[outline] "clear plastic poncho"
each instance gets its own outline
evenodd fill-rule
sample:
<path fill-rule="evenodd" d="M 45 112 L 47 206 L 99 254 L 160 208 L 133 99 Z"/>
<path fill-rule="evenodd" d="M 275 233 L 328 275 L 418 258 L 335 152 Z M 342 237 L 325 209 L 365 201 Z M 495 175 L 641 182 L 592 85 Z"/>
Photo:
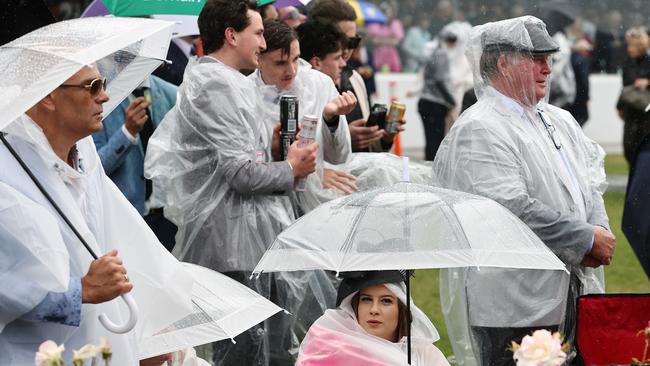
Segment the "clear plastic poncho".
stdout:
<path fill-rule="evenodd" d="M 201 265 L 222 272 L 251 270 L 279 232 L 292 223 L 293 218 L 291 204 L 286 194 L 293 188 L 293 175 L 288 164 L 284 162 L 271 162 L 271 134 L 258 117 L 257 93 L 254 84 L 236 70 L 213 59 L 213 62 L 199 62 L 186 72 L 186 79 L 179 89 L 177 104 L 166 116 L 151 138 L 145 161 L 145 175 L 162 188 L 164 194 L 165 216 L 178 226 L 174 255 L 181 260 Z"/>
<path fill-rule="evenodd" d="M 366 332 L 359 324 L 351 303 L 352 299 L 357 292 L 346 297 L 338 308 L 327 310 L 311 327 L 300 347 L 300 352 L 296 366 L 334 365 L 361 366 L 382 366 L 407 365 L 407 347 L 406 336 L 394 343 Z M 445 356 L 432 344 L 440 338 L 436 329 L 429 319 L 411 300 L 411 309 L 413 321 L 411 325 L 412 347 L 412 366 L 449 366 Z M 406 291 L 404 283 L 396 284 L 388 283 L 384 285 L 399 299 L 402 304 L 406 304 Z"/>
<path fill-rule="evenodd" d="M 288 274 L 263 275 L 257 278 L 249 278 L 250 272 L 279 233 L 293 222 L 293 210 L 287 194 L 293 189 L 294 177 L 287 162 L 271 162 L 271 130 L 265 125 L 255 84 L 237 71 L 211 58 L 204 58 L 190 66 L 179 89 L 177 104 L 167 115 L 150 140 L 145 163 L 145 174 L 161 187 L 164 194 L 165 215 L 179 227 L 173 254 L 182 260 L 223 272 L 280 305 L 292 315 L 278 314 L 262 325 L 249 329 L 245 335 L 252 345 L 245 356 L 267 365 L 269 358 L 294 361 L 299 343 L 309 326 L 336 299 L 336 290 L 330 278 L 322 271 Z M 219 364 L 239 364 L 247 362 L 237 357 L 239 345 L 223 340 L 207 353 Z"/>
<path fill-rule="evenodd" d="M 539 19 L 527 16 L 473 27 L 467 47 L 467 56 L 472 65 L 478 102 L 462 114 L 444 140 L 434 162 L 434 183 L 443 187 L 486 196 L 502 204 L 527 224 L 539 237 L 567 266 L 572 276 L 556 271 L 497 269 L 464 269 L 446 270 L 441 275 L 441 299 L 450 337 L 459 365 L 482 364 L 471 338 L 471 327 L 495 327 L 560 326 L 561 331 L 570 333 L 575 321 L 572 303 L 579 294 L 605 291 L 601 268 L 594 270 L 581 267 L 580 263 L 593 241 L 593 225 L 609 226 L 602 198 L 606 185 L 603 163 L 604 151 L 585 135 L 569 113 L 548 104 L 549 77 L 534 69 L 532 53 L 544 48 L 545 27 Z M 566 321 L 568 327 L 563 330 L 561 326 Z M 574 336 L 566 333 L 569 340 Z"/>
<path fill-rule="evenodd" d="M 49 292 L 62 292 L 67 290 L 69 277 L 84 277 L 93 258 L 87 251 L 3 145 L 0 149 L 0 162 L 4 169 L 0 172 L 0 189 L 3 197 L 0 204 L 3 247 L 12 248 L 0 261 L 0 301 L 2 330 L 0 334 L 0 364 L 31 364 L 40 343 L 49 339 L 66 346 L 65 359 L 70 359 L 73 351 L 90 342 L 97 342 L 100 336 L 106 336 L 113 349 L 113 362 L 122 365 L 135 365 L 139 357 L 138 341 L 192 312 L 191 299 L 192 278 L 170 254 L 164 250 L 141 217 L 103 172 L 92 138 L 88 137 L 78 142 L 77 146 L 85 171 L 81 173 L 69 166 L 55 155 L 41 129 L 28 117 L 24 115 L 6 128 L 7 139 L 97 254 L 101 255 L 115 247 L 129 272 L 129 277 L 134 286 L 132 293 L 140 309 L 140 317 L 135 330 L 125 334 L 113 334 L 102 327 L 97 319 L 98 314 L 106 313 L 111 320 L 121 323 L 128 317 L 127 309 L 119 299 L 95 305 L 86 304 L 81 307 L 81 326 L 73 327 L 53 322 L 41 323 L 20 319 L 22 315 L 40 303 Z"/>
<path fill-rule="evenodd" d="M 338 127 L 333 134 L 323 122 L 322 117 L 324 107 L 340 94 L 331 79 L 321 72 L 312 69 L 306 61 L 300 59 L 297 74 L 290 88 L 286 90 L 279 90 L 275 85 L 266 85 L 263 80 L 260 69 L 256 71 L 248 77 L 255 83 L 262 104 L 260 117 L 271 131 L 280 121 L 280 98 L 284 95 L 293 95 L 297 97 L 299 102 L 299 121 L 302 121 L 303 115 L 311 115 L 318 118 L 318 122 L 315 139 L 319 146 L 317 158 L 317 171 L 307 177 L 305 191 L 295 191 L 293 197 L 301 212 L 306 213 L 321 204 L 337 197 L 336 193 L 332 190 L 323 188 L 322 180 L 324 163 L 337 164 L 346 163 L 351 153 L 351 139 L 345 116 L 340 116 Z"/>

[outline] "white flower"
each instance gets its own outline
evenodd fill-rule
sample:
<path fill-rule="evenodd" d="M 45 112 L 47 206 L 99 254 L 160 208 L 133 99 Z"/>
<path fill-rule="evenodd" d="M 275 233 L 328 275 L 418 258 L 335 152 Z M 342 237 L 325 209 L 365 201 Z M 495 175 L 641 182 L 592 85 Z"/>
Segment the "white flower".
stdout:
<path fill-rule="evenodd" d="M 62 353 L 65 349 L 63 344 L 59 346 L 54 342 L 50 340 L 47 340 L 40 345 L 38 351 L 35 355 L 35 366 L 54 366 L 63 365 L 63 362 L 61 358 Z"/>
<path fill-rule="evenodd" d="M 73 362 L 83 361 L 83 360 L 97 356 L 100 351 L 100 350 L 97 346 L 90 344 L 86 344 L 88 345 L 85 345 L 80 349 L 76 351 L 73 351 Z"/>
<path fill-rule="evenodd" d="M 105 337 L 100 337 L 99 346 L 98 344 L 99 353 L 101 353 L 103 359 L 106 360 L 110 360 L 110 359 L 112 355 L 112 350 L 108 341 Z"/>
<path fill-rule="evenodd" d="M 513 358 L 516 362 L 518 366 L 557 366 L 562 364 L 566 358 L 566 354 L 562 350 L 562 341 L 559 333 L 552 334 L 546 330 L 536 330 L 532 336 L 528 335 L 524 337 L 520 346 L 513 342 L 513 347 L 514 353 Z"/>

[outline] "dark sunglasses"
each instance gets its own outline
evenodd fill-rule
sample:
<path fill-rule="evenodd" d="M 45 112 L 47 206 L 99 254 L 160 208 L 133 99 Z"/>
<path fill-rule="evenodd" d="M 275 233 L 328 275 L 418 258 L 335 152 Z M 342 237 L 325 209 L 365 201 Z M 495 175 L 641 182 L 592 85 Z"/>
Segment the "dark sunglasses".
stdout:
<path fill-rule="evenodd" d="M 348 49 L 356 49 L 359 45 L 362 39 L 362 37 L 358 35 L 356 35 L 352 37 L 348 37 L 347 42 L 348 43 L 347 46 Z"/>
<path fill-rule="evenodd" d="M 77 85 L 67 84 L 63 84 L 58 87 L 71 87 L 84 88 L 89 90 L 91 97 L 97 97 L 101 91 L 106 89 L 106 78 L 100 79 L 98 78 L 93 80 L 88 84 Z"/>

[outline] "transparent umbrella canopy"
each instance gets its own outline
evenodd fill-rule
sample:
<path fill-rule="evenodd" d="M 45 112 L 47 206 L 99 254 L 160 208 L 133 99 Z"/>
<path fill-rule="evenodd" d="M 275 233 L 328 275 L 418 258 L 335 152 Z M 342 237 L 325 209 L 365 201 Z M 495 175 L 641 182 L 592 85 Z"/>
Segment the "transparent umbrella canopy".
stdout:
<path fill-rule="evenodd" d="M 140 340 L 138 345 L 139 355 L 141 359 L 150 357 L 174 350 L 180 350 L 187 347 L 187 340 L 192 339 L 191 345 L 195 346 L 225 339 L 231 339 L 253 326 L 282 310 L 281 308 L 247 287 L 224 275 L 198 265 L 183 263 L 184 268 L 191 274 L 195 281 L 192 290 L 192 313 L 150 336 Z"/>
<path fill-rule="evenodd" d="M 534 269 L 564 270 L 565 266 L 524 223 L 497 202 L 476 195 L 412 183 L 398 183 L 391 186 L 358 193 L 325 203 L 303 217 L 279 235 L 255 268 L 254 273 L 319 269 L 324 269 L 338 272 L 372 270 L 471 267 L 496 267 Z"/>
<path fill-rule="evenodd" d="M 105 117 L 156 68 L 165 60 L 174 24 L 168 21 L 145 19 L 112 17 L 114 18 L 85 18 L 59 22 L 40 28 L 0 47 L 0 110 L 0 131 L 82 68 L 96 63 L 102 76 L 107 78 L 107 93 L 111 99 L 103 105 Z"/>

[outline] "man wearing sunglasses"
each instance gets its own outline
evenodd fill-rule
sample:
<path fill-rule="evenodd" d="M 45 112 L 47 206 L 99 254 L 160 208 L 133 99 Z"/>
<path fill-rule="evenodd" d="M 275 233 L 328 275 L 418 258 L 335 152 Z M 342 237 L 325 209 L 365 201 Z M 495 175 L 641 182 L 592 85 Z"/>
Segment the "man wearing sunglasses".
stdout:
<path fill-rule="evenodd" d="M 353 7 L 345 0 L 314 0 L 310 10 L 310 18 L 324 22 L 332 22 L 348 37 L 347 46 L 343 51 L 343 59 L 346 64 L 341 73 L 341 79 L 337 86 L 341 92 L 352 91 L 356 96 L 358 103 L 356 108 L 350 113 L 346 115 L 349 125 L 352 142 L 353 152 L 381 152 L 391 150 L 395 134 L 390 134 L 385 131 L 374 126 L 365 126 L 370 114 L 370 100 L 363 77 L 348 64 L 353 52 L 360 46 L 361 37 L 357 35 L 356 18 L 356 13 Z"/>
<path fill-rule="evenodd" d="M 433 164 L 436 183 L 443 187 L 485 196 L 499 202 L 519 218 L 565 263 L 570 275 L 559 271 L 525 270 L 498 268 L 452 270 L 441 275 L 445 283 L 441 298 L 454 299 L 445 314 L 448 324 L 457 324 L 455 329 L 470 329 L 470 334 L 452 334 L 451 339 L 460 365 L 470 361 L 486 365 L 504 365 L 512 363 L 512 354 L 505 351 L 512 340 L 517 341 L 534 330 L 543 328 L 561 332 L 570 343 L 574 345 L 576 300 L 579 295 L 604 292 L 603 266 L 611 263 L 616 243 L 610 229 L 602 197 L 605 180 L 603 167 L 604 152 L 597 144 L 585 136 L 578 124 L 568 112 L 547 103 L 551 71 L 550 56 L 560 48 L 549 35 L 543 22 L 531 15 L 473 27 L 467 47 L 467 56 L 474 69 L 474 82 L 478 102 L 463 113 L 441 144 Z M 568 355 L 567 364 L 576 356 L 573 349 Z M 463 320 L 451 314 L 465 314 Z M 516 251 L 517 246 L 506 249 Z"/>

